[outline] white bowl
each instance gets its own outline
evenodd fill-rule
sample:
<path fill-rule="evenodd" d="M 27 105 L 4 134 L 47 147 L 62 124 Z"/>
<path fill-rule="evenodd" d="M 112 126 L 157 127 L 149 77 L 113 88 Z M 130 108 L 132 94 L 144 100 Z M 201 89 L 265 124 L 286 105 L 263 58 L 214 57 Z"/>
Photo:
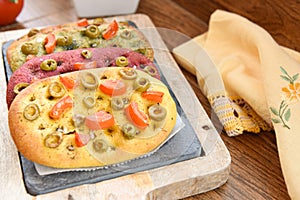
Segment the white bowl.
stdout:
<path fill-rule="evenodd" d="M 104 16 L 117 15 L 134 13 L 136 10 L 138 6 L 139 2 L 139 0 L 73 0 L 75 8 L 79 17 L 91 17 Z"/>

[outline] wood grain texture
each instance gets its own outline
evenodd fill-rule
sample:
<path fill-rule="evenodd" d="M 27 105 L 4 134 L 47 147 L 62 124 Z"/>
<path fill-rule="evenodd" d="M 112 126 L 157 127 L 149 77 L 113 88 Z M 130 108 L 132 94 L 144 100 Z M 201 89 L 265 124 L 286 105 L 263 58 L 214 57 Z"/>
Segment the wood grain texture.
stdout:
<path fill-rule="evenodd" d="M 226 0 L 141 0 L 137 12 L 147 14 L 157 27 L 163 27 L 178 31 L 190 37 L 194 37 L 207 31 L 210 14 L 217 9 L 221 9 L 233 12 L 244 16 L 266 29 L 279 44 L 300 51 L 300 0 L 256 0 L 250 1 Z M 275 135 L 273 132 L 263 132 L 257 135 L 249 133 L 233 138 L 229 138 L 223 131 L 221 136 L 228 149 L 232 157 L 231 172 L 228 180 L 226 184 L 212 191 L 202 194 L 187 198 L 188 200 L 205 199 L 226 199 L 230 200 L 249 199 L 275 199 L 282 200 L 289 199 L 281 170 L 277 151 Z M 50 1 L 42 0 L 38 1 L 28 0 L 24 3 L 30 10 L 25 11 L 17 18 L 18 22 L 8 26 L 0 27 L 0 31 L 13 30 L 69 21 L 76 18 L 76 16 L 71 0 L 60 1 L 56 0 L 49 4 L 49 12 L 43 7 Z M 217 130 L 222 130 L 222 127 L 211 110 L 209 103 L 198 87 L 195 77 L 183 69 L 181 69 L 186 78 L 211 119 Z M 168 37 L 164 35 L 163 40 L 168 42 Z M 76 196 L 71 195 L 68 199 L 76 199 Z M 1 165 L 1 170 L 5 170 L 8 168 Z M 7 140 L 2 143 L 6 144 Z"/>
<path fill-rule="evenodd" d="M 256 0 L 250 1 L 228 0 L 213 0 L 209 1 L 205 0 L 200 0 L 196 1 L 192 0 L 172 0 L 182 7 L 208 24 L 209 20 L 209 16 L 217 9 L 220 9 L 236 13 L 247 18 L 251 21 L 259 25 L 268 31 L 279 44 L 300 51 L 300 35 L 298 34 L 300 25 L 300 1 L 296 0 L 287 0 L 283 1 L 279 0 Z"/>
<path fill-rule="evenodd" d="M 251 1 L 240 1 L 234 0 L 226 1 L 214 0 L 210 1 L 206 0 L 176 0 L 168 1 L 167 6 L 160 12 L 160 8 L 159 0 L 152 0 L 151 3 L 153 10 L 158 10 L 154 15 L 145 7 L 149 5 L 147 0 L 142 0 L 138 11 L 140 11 L 150 16 L 156 26 L 161 27 L 165 27 L 182 32 L 191 38 L 201 34 L 207 30 L 210 15 L 217 9 L 221 9 L 236 13 L 246 17 L 264 28 L 270 33 L 279 44 L 299 51 L 300 37 L 297 33 L 300 29 L 300 14 L 296 12 L 297 8 L 300 10 L 300 2 L 291 0 L 285 1 L 265 1 L 261 0 Z M 229 150 L 232 157 L 231 174 L 227 183 L 223 186 L 213 191 L 188 198 L 189 200 L 200 199 L 269 199 L 289 199 L 280 166 L 276 143 L 276 138 L 274 132 L 263 132 L 257 135 L 249 133 L 234 138 L 230 138 L 223 132 L 221 136 Z M 184 69 L 181 70 L 189 82 L 215 126 L 217 130 L 221 130 L 222 127 L 212 110 L 207 100 L 198 87 L 196 78 Z M 178 9 L 170 17 L 168 9 Z M 170 39 L 166 36 L 163 40 L 167 41 Z M 166 24 L 166 20 L 173 19 Z M 188 26 L 190 22 L 194 26 Z M 184 29 L 180 26 L 184 24 Z M 163 20 L 160 16 L 164 16 Z M 196 15 L 197 20 L 194 19 Z"/>

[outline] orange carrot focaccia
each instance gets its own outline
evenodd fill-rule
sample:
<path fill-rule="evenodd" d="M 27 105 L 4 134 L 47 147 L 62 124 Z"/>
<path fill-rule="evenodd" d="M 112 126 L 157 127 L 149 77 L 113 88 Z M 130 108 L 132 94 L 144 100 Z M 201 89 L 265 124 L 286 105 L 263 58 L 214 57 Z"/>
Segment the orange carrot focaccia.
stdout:
<path fill-rule="evenodd" d="M 19 151 L 29 160 L 47 166 L 59 168 L 71 168 L 112 165 L 142 156 L 154 150 L 167 140 L 176 123 L 176 105 L 169 92 L 168 88 L 159 80 L 142 71 L 127 67 L 112 67 L 110 68 L 100 68 L 89 70 L 78 71 L 51 77 L 35 82 L 23 90 L 15 99 L 10 108 L 8 117 L 11 135 Z"/>
<path fill-rule="evenodd" d="M 61 26 L 57 28 L 53 27 L 46 28 L 42 31 L 30 33 L 30 36 L 24 36 L 12 43 L 7 50 L 7 59 L 12 71 L 16 70 L 27 61 L 34 57 L 37 57 L 55 52 L 59 52 L 64 51 L 82 48 L 111 47 L 118 47 L 127 48 L 142 53 L 152 60 L 153 60 L 153 50 L 150 44 L 144 35 L 137 29 L 126 22 L 119 22 L 115 21 L 109 22 L 95 22 L 91 21 L 84 24 L 72 26 L 70 25 Z"/>

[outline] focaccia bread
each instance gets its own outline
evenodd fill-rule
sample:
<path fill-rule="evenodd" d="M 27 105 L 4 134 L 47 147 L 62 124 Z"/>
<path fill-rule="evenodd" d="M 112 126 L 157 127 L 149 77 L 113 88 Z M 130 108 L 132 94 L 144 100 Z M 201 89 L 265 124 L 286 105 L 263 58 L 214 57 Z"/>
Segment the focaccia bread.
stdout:
<path fill-rule="evenodd" d="M 80 167 L 103 166 L 119 163 L 145 155 L 157 148 L 167 139 L 175 125 L 177 116 L 176 105 L 169 92 L 168 88 L 159 80 L 142 71 L 127 67 L 112 67 L 78 71 L 48 78 L 35 82 L 23 90 L 15 99 L 10 108 L 8 118 L 11 135 L 20 153 L 30 160 L 43 165 L 58 168 L 75 168 Z"/>
<path fill-rule="evenodd" d="M 52 53 L 82 48 L 111 47 L 117 47 L 128 48 L 132 50 L 137 51 L 145 55 L 153 61 L 153 51 L 148 41 L 145 37 L 139 30 L 125 22 L 118 22 L 114 21 L 110 23 L 104 22 L 100 24 L 87 24 L 84 26 L 62 26 L 57 28 L 51 27 L 42 31 L 31 34 L 30 37 L 26 36 L 22 37 L 7 48 L 7 59 L 12 71 L 16 70 L 24 63 L 32 58 Z"/>
<path fill-rule="evenodd" d="M 6 99 L 8 107 L 9 108 L 11 103 L 17 94 L 31 83 L 39 79 L 83 69 L 116 66 L 123 66 L 134 67 L 145 71 L 157 78 L 159 78 L 159 74 L 157 68 L 151 60 L 139 53 L 125 48 L 109 47 L 107 48 L 90 48 L 73 50 L 54 53 L 34 58 L 28 61 L 12 74 L 8 83 Z"/>
<path fill-rule="evenodd" d="M 71 27 L 78 26 L 82 27 L 87 26 L 92 24 L 99 25 L 103 23 L 106 23 L 104 19 L 102 18 L 96 18 L 92 20 L 87 20 L 86 18 L 82 18 L 84 19 L 81 19 L 76 22 L 72 22 L 64 24 L 49 26 L 41 28 L 33 28 L 28 31 L 28 33 L 22 36 L 11 42 L 11 43 L 8 49 L 8 53 L 10 53 L 15 50 L 15 48 L 24 42 L 38 33 L 47 34 L 48 34 L 55 30 L 67 27 Z"/>

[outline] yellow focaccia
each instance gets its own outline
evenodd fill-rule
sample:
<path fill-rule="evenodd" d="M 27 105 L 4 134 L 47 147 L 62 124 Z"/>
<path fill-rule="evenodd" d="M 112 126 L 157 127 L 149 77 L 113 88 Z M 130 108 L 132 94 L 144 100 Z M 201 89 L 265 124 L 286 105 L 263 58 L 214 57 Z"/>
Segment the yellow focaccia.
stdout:
<path fill-rule="evenodd" d="M 137 158 L 154 150 L 167 140 L 175 125 L 177 112 L 175 103 L 171 96 L 167 87 L 159 80 L 154 78 L 142 71 L 124 67 L 110 67 L 79 71 L 51 77 L 35 82 L 23 90 L 12 103 L 9 112 L 9 126 L 12 137 L 19 151 L 29 160 L 47 166 L 59 168 L 72 168 L 110 165 Z"/>

